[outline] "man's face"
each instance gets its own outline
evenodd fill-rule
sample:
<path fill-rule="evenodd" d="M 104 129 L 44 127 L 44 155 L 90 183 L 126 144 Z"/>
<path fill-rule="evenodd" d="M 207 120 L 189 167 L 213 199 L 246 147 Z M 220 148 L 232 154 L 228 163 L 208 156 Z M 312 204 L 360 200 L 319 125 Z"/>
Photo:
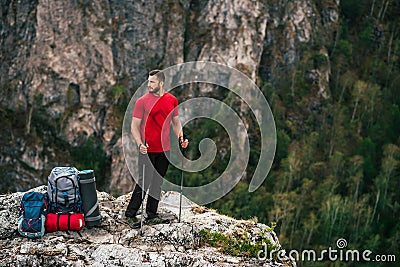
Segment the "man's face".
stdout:
<path fill-rule="evenodd" d="M 148 81 L 148 89 L 149 93 L 155 94 L 158 93 L 163 84 L 162 82 L 159 82 L 157 76 L 153 75 L 154 76 L 149 76 Z"/>

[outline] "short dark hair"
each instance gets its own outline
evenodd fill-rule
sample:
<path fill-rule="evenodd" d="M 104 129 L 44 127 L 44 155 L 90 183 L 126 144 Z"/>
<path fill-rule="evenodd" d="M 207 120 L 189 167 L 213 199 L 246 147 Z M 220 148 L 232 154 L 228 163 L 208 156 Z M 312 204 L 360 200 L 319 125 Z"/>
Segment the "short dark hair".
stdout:
<path fill-rule="evenodd" d="M 163 72 L 161 70 L 155 69 L 156 70 L 152 70 L 149 72 L 149 76 L 153 76 L 155 75 L 158 79 L 160 82 L 164 82 L 165 80 L 165 76 Z"/>

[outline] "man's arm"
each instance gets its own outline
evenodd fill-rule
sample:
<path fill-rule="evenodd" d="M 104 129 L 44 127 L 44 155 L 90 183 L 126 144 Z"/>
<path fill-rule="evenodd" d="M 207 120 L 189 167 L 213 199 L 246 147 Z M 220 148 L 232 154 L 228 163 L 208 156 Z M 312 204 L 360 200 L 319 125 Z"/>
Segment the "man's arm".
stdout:
<path fill-rule="evenodd" d="M 132 119 L 131 128 L 131 132 L 134 139 L 136 143 L 139 148 L 140 152 L 143 154 L 147 153 L 147 146 L 145 146 L 142 142 L 141 134 L 140 129 L 142 119 L 134 117 Z"/>
<path fill-rule="evenodd" d="M 186 148 L 187 147 L 189 142 L 188 139 L 183 139 L 183 131 L 181 123 L 178 116 L 174 116 L 172 119 L 172 127 L 175 134 L 178 138 L 180 145 L 184 148 Z"/>

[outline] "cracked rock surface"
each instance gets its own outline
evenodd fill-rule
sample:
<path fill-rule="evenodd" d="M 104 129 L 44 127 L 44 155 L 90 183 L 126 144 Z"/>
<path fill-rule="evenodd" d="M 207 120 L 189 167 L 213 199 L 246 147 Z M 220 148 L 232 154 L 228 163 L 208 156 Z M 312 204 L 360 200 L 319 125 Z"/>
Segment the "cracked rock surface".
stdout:
<path fill-rule="evenodd" d="M 101 227 L 85 228 L 79 234 L 74 231 L 47 233 L 40 239 L 29 239 L 21 237 L 16 233 L 19 204 L 24 192 L 18 192 L 12 194 L 0 195 L 0 222 L 2 226 L 0 230 L 0 266 L 7 266 L 296 266 L 295 262 L 285 261 L 285 264 L 267 261 L 262 261 L 252 258 L 235 257 L 221 253 L 219 249 L 211 247 L 202 241 L 200 231 L 205 229 L 211 232 L 218 232 L 226 235 L 246 233 L 255 238 L 266 225 L 252 221 L 238 220 L 219 214 L 215 211 L 199 206 L 187 199 L 183 198 L 181 223 L 176 220 L 179 210 L 179 192 L 167 192 L 162 194 L 159 210 L 160 214 L 165 217 L 173 218 L 169 224 L 145 225 L 141 236 L 139 229 L 131 229 L 124 221 L 124 212 L 130 198 L 129 194 L 115 198 L 104 192 L 98 192 L 99 205 L 102 218 Z M 275 233 L 270 230 L 267 237 L 271 243 L 281 247 Z M 29 191 L 46 192 L 46 186 L 40 186 Z"/>

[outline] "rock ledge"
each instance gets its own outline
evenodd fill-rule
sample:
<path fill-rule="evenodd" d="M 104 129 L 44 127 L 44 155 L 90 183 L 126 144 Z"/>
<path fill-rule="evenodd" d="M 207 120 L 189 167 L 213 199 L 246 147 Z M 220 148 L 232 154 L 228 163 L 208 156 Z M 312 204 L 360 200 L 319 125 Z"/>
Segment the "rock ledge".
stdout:
<path fill-rule="evenodd" d="M 164 224 L 149 226 L 144 226 L 142 236 L 138 230 L 132 229 L 124 223 L 124 211 L 131 195 L 125 195 L 115 198 L 104 192 L 98 192 L 100 211 L 103 219 L 101 227 L 91 228 L 84 228 L 79 234 L 74 232 L 64 232 L 46 233 L 43 238 L 34 240 L 27 239 L 19 236 L 16 232 L 19 204 L 24 192 L 19 192 L 0 196 L 0 223 L 2 227 L 0 231 L 0 266 L 7 266 L 296 266 L 295 262 L 288 260 L 281 263 L 266 261 L 261 261 L 255 258 L 234 257 L 222 253 L 216 248 L 211 247 L 203 242 L 200 233 L 202 229 L 212 232 L 217 232 L 227 235 L 234 235 L 247 233 L 254 237 L 268 226 L 252 221 L 238 220 L 219 214 L 215 211 L 197 205 L 185 198 L 183 200 L 182 219 L 180 223 L 174 221 L 169 224 Z M 179 209 L 179 194 L 175 192 L 167 192 L 162 195 L 159 211 L 163 214 L 177 216 Z M 275 247 L 281 247 L 274 231 L 267 231 L 267 238 Z M 29 191 L 46 192 L 46 186 L 40 186 Z"/>

